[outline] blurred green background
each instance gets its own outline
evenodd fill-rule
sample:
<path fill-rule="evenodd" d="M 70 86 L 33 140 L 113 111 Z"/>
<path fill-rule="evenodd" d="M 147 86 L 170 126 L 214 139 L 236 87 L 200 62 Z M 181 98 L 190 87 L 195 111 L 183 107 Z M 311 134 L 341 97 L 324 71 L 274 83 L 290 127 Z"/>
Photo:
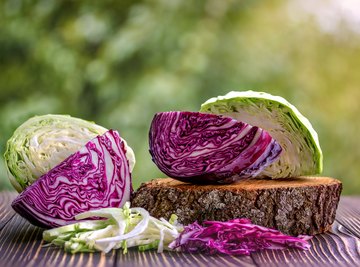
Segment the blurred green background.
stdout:
<path fill-rule="evenodd" d="M 332 176 L 344 181 L 344 194 L 360 194 L 360 180 L 359 103 L 360 97 L 360 7 L 356 1 L 312 1 L 308 0 L 268 1 L 227 1 L 223 0 L 193 1 L 170 0 L 146 1 L 69 1 L 45 0 L 41 1 L 0 0 L 0 146 L 3 154 L 6 141 L 17 127 L 28 118 L 36 114 L 63 113 L 90 120 L 109 128 L 117 129 L 135 151 L 138 160 L 133 175 L 135 188 L 143 181 L 163 176 L 151 161 L 148 151 L 148 127 L 155 112 L 173 110 L 198 110 L 201 103 L 211 97 L 224 94 L 231 90 L 257 90 L 283 96 L 295 105 L 309 119 L 318 132 L 324 155 L 324 175 Z M 0 189 L 11 189 L 2 159 L 0 165 Z"/>

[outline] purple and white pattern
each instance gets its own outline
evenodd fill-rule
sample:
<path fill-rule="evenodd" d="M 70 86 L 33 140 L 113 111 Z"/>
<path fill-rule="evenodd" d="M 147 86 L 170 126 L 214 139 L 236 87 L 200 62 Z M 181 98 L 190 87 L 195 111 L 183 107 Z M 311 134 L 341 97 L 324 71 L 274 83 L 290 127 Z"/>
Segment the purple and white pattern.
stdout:
<path fill-rule="evenodd" d="M 279 231 L 261 226 L 252 224 L 251 220 L 243 218 L 237 218 L 226 222 L 214 221 L 205 221 L 201 226 L 197 221 L 184 227 L 184 231 L 169 245 L 170 248 L 179 250 L 183 252 L 194 253 L 220 254 L 235 255 L 249 255 L 253 252 L 266 249 L 280 249 L 293 248 L 307 250 L 311 247 L 308 241 L 313 237 L 311 236 L 300 236 L 296 237 L 284 235 Z"/>
<path fill-rule="evenodd" d="M 149 150 L 153 160 L 160 170 L 170 177 L 186 182 L 201 183 L 231 183 L 242 179 L 254 177 L 278 158 L 282 150 L 279 144 L 263 129 L 223 116 L 194 112 L 185 112 L 176 111 L 159 113 L 154 116 L 149 133 Z"/>
<path fill-rule="evenodd" d="M 65 160 L 40 178 L 26 189 L 13 201 L 12 206 L 15 211 L 35 225 L 46 228 L 61 226 L 75 222 L 74 216 L 85 211 L 109 207 L 122 207 L 125 202 L 129 201 L 132 190 L 131 177 L 124 141 L 120 137 L 118 131 L 110 130 L 104 134 L 93 139 L 78 151 L 70 156 Z"/>

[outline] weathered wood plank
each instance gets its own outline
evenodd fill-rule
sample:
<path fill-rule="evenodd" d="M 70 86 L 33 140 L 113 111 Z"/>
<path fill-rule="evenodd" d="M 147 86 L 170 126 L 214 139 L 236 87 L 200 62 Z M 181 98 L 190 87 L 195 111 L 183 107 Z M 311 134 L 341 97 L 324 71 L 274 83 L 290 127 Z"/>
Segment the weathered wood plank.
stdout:
<path fill-rule="evenodd" d="M 316 235 L 311 241 L 311 247 L 308 251 L 304 251 L 295 249 L 281 250 L 268 250 L 252 254 L 252 257 L 257 265 L 258 266 L 338 266 L 360 266 L 360 240 L 356 237 L 339 232 L 340 223 L 335 222 L 330 232 L 324 234 Z"/>
<path fill-rule="evenodd" d="M 347 231 L 360 238 L 360 197 L 342 197 L 338 208 L 336 219 L 339 223 L 345 227 Z"/>
<path fill-rule="evenodd" d="M 5 191 L 0 193 L 0 230 L 4 227 L 7 222 L 14 216 L 15 212 L 11 207 L 10 205 L 13 200 L 17 195 L 18 194 L 17 192 Z"/>
<path fill-rule="evenodd" d="M 108 254 L 97 253 L 73 254 L 67 253 L 55 247 L 44 246 L 42 239 L 42 229 L 31 225 L 27 221 L 16 214 L 5 226 L 0 233 L 0 266 L 6 265 L 14 267 L 19 266 L 39 267 L 46 266 L 50 266 L 65 267 L 69 266 L 73 267 L 92 266 L 106 267 L 114 266 L 115 262 L 115 251 Z"/>

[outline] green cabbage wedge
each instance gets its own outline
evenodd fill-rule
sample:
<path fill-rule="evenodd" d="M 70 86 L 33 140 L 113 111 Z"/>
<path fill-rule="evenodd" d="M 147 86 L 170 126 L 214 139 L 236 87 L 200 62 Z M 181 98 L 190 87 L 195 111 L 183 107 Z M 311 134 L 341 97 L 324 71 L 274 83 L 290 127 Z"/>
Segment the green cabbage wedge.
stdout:
<path fill-rule="evenodd" d="M 77 151 L 89 141 L 97 136 L 105 133 L 107 129 L 94 123 L 67 115 L 57 115 L 47 114 L 49 115 L 36 116 L 29 119 L 16 129 L 12 137 L 8 140 L 4 156 L 9 176 L 10 182 L 18 192 L 21 192 L 27 187 L 40 177 L 59 164 L 69 156 Z M 135 157 L 132 149 L 125 142 L 126 154 L 130 167 L 131 172 L 135 163 Z"/>
<path fill-rule="evenodd" d="M 280 144 L 283 150 L 278 161 L 273 163 L 259 173 L 258 178 L 283 178 L 318 174 L 322 172 L 323 160 L 322 152 L 319 143 L 318 136 L 308 119 L 303 116 L 295 107 L 283 98 L 279 96 L 274 96 L 268 93 L 251 91 L 237 92 L 232 91 L 224 96 L 212 98 L 201 105 L 200 112 L 219 114 L 231 117 L 237 120 L 242 121 L 254 126 L 257 126 L 269 132 L 272 137 Z"/>

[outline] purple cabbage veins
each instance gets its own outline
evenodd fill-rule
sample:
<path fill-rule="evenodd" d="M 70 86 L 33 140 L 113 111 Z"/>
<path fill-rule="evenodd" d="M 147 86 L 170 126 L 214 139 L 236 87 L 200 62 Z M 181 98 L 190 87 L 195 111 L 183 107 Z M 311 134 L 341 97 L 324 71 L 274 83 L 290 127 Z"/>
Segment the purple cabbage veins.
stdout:
<path fill-rule="evenodd" d="M 132 190 L 131 177 L 125 146 L 117 131 L 109 130 L 104 134 L 93 139 L 80 149 L 29 186 L 13 201 L 12 206 L 15 211 L 35 225 L 46 228 L 50 228 L 64 225 L 75 222 L 74 216 L 85 211 L 109 207 L 122 207 L 125 202 L 129 201 Z"/>
<path fill-rule="evenodd" d="M 223 116 L 194 112 L 185 112 L 175 111 L 155 114 L 149 132 L 149 150 L 153 160 L 160 170 L 170 177 L 186 182 L 201 183 L 231 183 L 242 179 L 255 177 L 266 167 L 278 159 L 282 149 L 278 143 L 263 129 Z"/>

